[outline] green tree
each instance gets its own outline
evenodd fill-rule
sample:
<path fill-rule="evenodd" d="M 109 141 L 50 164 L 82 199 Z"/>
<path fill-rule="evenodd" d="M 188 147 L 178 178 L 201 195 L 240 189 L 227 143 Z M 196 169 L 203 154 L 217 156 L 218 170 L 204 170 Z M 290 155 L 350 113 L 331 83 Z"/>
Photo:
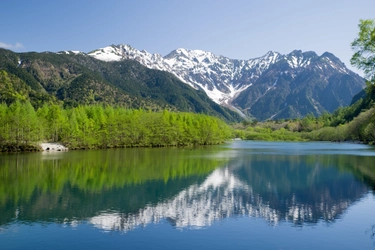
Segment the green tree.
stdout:
<path fill-rule="evenodd" d="M 103 146 L 107 145 L 108 132 L 106 115 L 105 115 L 103 106 L 99 105 L 94 105 L 96 106 L 91 107 L 92 113 L 92 117 L 94 121 L 94 124 L 95 138 L 97 138 L 97 144 L 99 145 L 103 145 Z"/>
<path fill-rule="evenodd" d="M 351 44 L 352 48 L 355 52 L 351 59 L 351 64 L 355 66 L 364 71 L 366 77 L 370 82 L 374 83 L 375 79 L 375 19 L 367 19 L 365 20 L 360 20 L 358 37 Z"/>
<path fill-rule="evenodd" d="M 82 133 L 80 130 L 79 125 L 77 120 L 76 109 L 71 109 L 68 116 L 68 121 L 66 124 L 64 136 L 63 141 L 66 146 L 73 149 L 79 147 L 81 142 Z"/>
<path fill-rule="evenodd" d="M 48 135 L 48 139 L 53 142 L 59 141 L 61 138 L 62 133 L 61 132 L 63 126 L 66 120 L 66 118 L 61 107 L 55 104 L 50 105 L 50 106 L 48 110 L 47 119 L 49 132 Z"/>
<path fill-rule="evenodd" d="M 301 130 L 305 132 L 309 132 L 313 130 L 314 130 L 315 126 L 315 118 L 313 114 L 311 113 L 307 115 L 303 118 L 300 123 L 301 127 Z"/>
<path fill-rule="evenodd" d="M 8 107 L 5 103 L 1 103 L 0 106 L 0 146 L 5 144 L 8 142 L 9 138 L 9 123 L 7 113 Z"/>
<path fill-rule="evenodd" d="M 21 126 L 22 120 L 20 116 L 21 108 L 21 104 L 18 100 L 10 105 L 7 111 L 7 115 L 9 123 L 9 136 L 10 142 L 18 146 L 21 142 Z"/>
<path fill-rule="evenodd" d="M 40 133 L 42 128 L 40 127 L 38 118 L 36 113 L 33 107 L 30 102 L 31 101 L 27 101 L 21 105 L 20 116 L 21 122 L 20 126 L 22 133 L 22 141 L 27 144 L 31 142 L 37 142 L 41 140 L 42 138 L 40 137 L 41 133 Z"/>
<path fill-rule="evenodd" d="M 77 121 L 79 130 L 80 131 L 82 132 L 80 137 L 81 139 L 81 146 L 84 148 L 91 148 L 94 146 L 95 142 L 95 138 L 93 138 L 94 123 L 93 119 L 89 117 L 86 111 L 87 111 L 88 107 L 86 106 L 77 106 L 79 107 L 75 108 Z"/>

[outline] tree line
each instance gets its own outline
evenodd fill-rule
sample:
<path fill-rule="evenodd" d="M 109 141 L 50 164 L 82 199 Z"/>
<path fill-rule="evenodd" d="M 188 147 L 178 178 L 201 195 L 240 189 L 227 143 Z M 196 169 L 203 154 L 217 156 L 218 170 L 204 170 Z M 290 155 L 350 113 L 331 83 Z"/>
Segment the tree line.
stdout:
<path fill-rule="evenodd" d="M 38 144 L 43 141 L 52 142 L 59 142 L 71 149 L 109 148 L 116 147 L 149 147 L 172 146 L 203 145 L 218 144 L 231 137 L 231 129 L 224 122 L 217 118 L 203 114 L 196 114 L 184 112 L 171 112 L 167 110 L 160 112 L 153 112 L 140 109 L 129 109 L 118 107 L 96 105 L 88 106 L 80 106 L 73 108 L 64 108 L 56 104 L 44 105 L 36 110 L 28 100 L 22 102 L 17 101 L 9 105 L 4 103 L 0 104 L 0 151 L 12 151 L 36 149 Z"/>
<path fill-rule="evenodd" d="M 355 105 L 340 108 L 332 114 L 325 113 L 318 117 L 314 117 L 312 113 L 303 118 L 290 119 L 273 121 L 273 120 L 262 122 L 252 121 L 254 122 L 245 121 L 241 124 L 234 125 L 234 131 L 235 137 L 248 140 L 286 141 L 301 141 L 305 140 L 318 141 L 358 141 L 369 144 L 375 144 L 375 106 L 373 105 L 363 110 L 356 116 L 353 115 Z M 350 121 L 344 117 L 352 117 Z"/>

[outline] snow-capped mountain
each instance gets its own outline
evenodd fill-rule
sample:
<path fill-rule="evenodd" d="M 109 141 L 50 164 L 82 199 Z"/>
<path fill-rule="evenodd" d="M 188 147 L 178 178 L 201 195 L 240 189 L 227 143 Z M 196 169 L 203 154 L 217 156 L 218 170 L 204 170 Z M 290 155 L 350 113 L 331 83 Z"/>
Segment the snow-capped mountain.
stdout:
<path fill-rule="evenodd" d="M 201 87 L 211 99 L 220 104 L 228 103 L 236 94 L 241 92 L 247 88 L 272 64 L 279 60 L 281 57 L 280 53 L 270 51 L 265 55 L 258 58 L 247 60 L 237 60 L 215 55 L 213 53 L 200 50 L 189 50 L 181 48 L 173 51 L 164 57 L 158 54 L 151 54 L 144 50 L 140 51 L 128 45 L 114 45 L 88 53 L 96 59 L 106 61 L 118 61 L 126 59 L 130 59 L 138 61 L 143 65 L 149 68 L 166 71 L 172 73 L 181 80 L 195 88 Z"/>
<path fill-rule="evenodd" d="M 329 52 L 319 56 L 314 52 L 304 52 L 296 50 L 286 55 L 271 51 L 260 57 L 247 60 L 238 60 L 200 50 L 176 49 L 164 57 L 158 54 L 151 54 L 144 50 L 140 51 L 128 45 L 112 45 L 87 54 L 102 61 L 119 61 L 127 59 L 134 60 L 149 68 L 170 72 L 184 82 L 197 89 L 203 89 L 212 100 L 219 104 L 239 109 L 260 119 L 285 118 L 303 116 L 311 112 L 318 115 L 325 111 L 331 112 L 340 106 L 349 105 L 352 97 L 364 88 L 365 84 L 363 79 L 345 67 L 343 63 Z M 302 111 L 294 108 L 302 103 L 294 103 L 293 94 L 302 92 L 313 92 L 304 96 L 307 107 Z M 324 92 L 333 92 L 329 94 L 325 93 L 325 97 L 335 96 L 334 103 L 324 105 L 317 101 Z M 338 89 L 348 88 L 349 94 L 337 93 Z M 335 89 L 327 88 L 331 85 L 336 85 Z M 270 103 L 271 107 L 265 107 L 264 103 Z M 261 106 L 259 110 L 252 107 L 256 105 Z M 310 84 L 319 85 L 318 89 Z M 305 76 L 308 71 L 309 77 Z"/>

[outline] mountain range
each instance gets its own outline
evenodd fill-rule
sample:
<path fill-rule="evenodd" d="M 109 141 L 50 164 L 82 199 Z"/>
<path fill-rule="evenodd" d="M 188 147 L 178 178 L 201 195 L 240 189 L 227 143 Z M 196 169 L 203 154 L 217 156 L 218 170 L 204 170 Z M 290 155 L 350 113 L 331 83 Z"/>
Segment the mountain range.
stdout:
<path fill-rule="evenodd" d="M 262 120 L 269 119 L 302 117 L 309 113 L 319 115 L 326 111 L 332 112 L 340 106 L 346 106 L 350 104 L 353 96 L 362 90 L 366 86 L 363 78 L 351 71 L 336 57 L 332 54 L 327 52 L 319 56 L 314 51 L 304 52 L 296 50 L 286 55 L 270 51 L 261 57 L 247 60 L 240 60 L 232 59 L 201 50 L 189 50 L 181 48 L 173 51 L 164 57 L 158 54 L 151 54 L 144 50 L 140 51 L 128 45 L 113 45 L 91 52 L 87 54 L 102 61 L 120 61 L 128 59 L 137 61 L 149 68 L 170 72 L 182 81 L 196 89 L 203 89 L 212 100 L 221 105 L 226 106 L 245 114 Z"/>
<path fill-rule="evenodd" d="M 8 50 L 0 49 L 0 69 L 7 73 L 7 76 L 1 76 L 1 81 L 9 83 L 5 86 L 0 84 L 0 100 L 9 102 L 21 96 L 31 99 L 36 103 L 54 100 L 60 101 L 69 106 L 100 103 L 113 104 L 134 108 L 145 108 L 153 110 L 169 109 L 183 111 L 200 112 L 220 117 L 228 121 L 237 121 L 244 117 L 253 117 L 260 120 L 302 117 L 309 113 L 319 115 L 326 111 L 332 112 L 339 107 L 349 105 L 353 97 L 366 86 L 363 78 L 346 68 L 342 62 L 332 54 L 327 52 L 319 56 L 314 52 L 304 52 L 297 50 L 285 55 L 270 51 L 261 57 L 247 60 L 232 59 L 201 50 L 176 49 L 164 57 L 158 54 L 151 54 L 144 50 L 140 51 L 128 45 L 113 45 L 86 53 L 78 51 L 16 53 Z"/>

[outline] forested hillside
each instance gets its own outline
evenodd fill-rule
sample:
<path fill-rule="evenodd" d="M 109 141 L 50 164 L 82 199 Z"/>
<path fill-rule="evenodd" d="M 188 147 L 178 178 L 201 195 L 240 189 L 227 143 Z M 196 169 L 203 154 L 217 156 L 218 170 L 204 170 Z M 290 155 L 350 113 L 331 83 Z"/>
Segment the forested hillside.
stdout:
<path fill-rule="evenodd" d="M 241 119 L 238 114 L 211 101 L 203 91 L 198 91 L 182 82 L 170 73 L 149 69 L 134 61 L 128 61 L 108 63 L 97 60 L 87 55 L 67 52 L 55 53 L 14 53 L 8 50 L 0 49 L 0 72 L 1 76 L 0 89 L 0 101 L 10 104 L 16 100 L 30 100 L 31 104 L 36 108 L 40 107 L 45 103 L 61 104 L 65 107 L 75 107 L 79 105 L 86 105 L 101 104 L 156 111 L 164 110 L 202 113 L 216 116 L 228 121 L 237 121 Z"/>

